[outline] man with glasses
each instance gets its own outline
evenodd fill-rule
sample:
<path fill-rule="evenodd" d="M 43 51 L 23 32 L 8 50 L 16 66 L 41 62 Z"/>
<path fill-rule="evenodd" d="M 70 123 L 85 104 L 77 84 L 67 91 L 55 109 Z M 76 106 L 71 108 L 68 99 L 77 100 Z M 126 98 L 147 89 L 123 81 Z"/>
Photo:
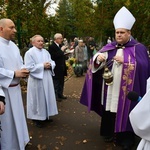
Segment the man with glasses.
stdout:
<path fill-rule="evenodd" d="M 56 66 L 54 70 L 55 76 L 53 76 L 54 88 L 55 88 L 56 100 L 60 102 L 61 101 L 63 100 L 61 99 L 66 99 L 68 98 L 63 95 L 64 83 L 64 77 L 67 76 L 67 71 L 65 61 L 66 59 L 64 51 L 65 51 L 67 47 L 66 46 L 62 46 L 63 38 L 62 34 L 58 33 L 57 32 L 54 36 L 54 40 L 52 44 L 50 45 L 48 50 L 51 55 L 52 60 L 55 61 Z"/>

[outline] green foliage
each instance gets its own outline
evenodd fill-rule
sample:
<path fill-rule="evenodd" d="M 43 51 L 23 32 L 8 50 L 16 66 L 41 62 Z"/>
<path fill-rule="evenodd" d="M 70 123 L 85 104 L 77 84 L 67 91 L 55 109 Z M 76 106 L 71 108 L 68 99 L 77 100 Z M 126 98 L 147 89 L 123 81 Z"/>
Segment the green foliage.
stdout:
<path fill-rule="evenodd" d="M 52 18 L 49 18 L 47 14 L 46 15 L 46 10 L 49 5 L 51 2 L 51 1 L 45 5 L 46 0 L 8 0 L 8 2 L 6 2 L 2 5 L 1 5 L 4 9 L 5 7 L 5 13 L 0 12 L 1 17 L 7 17 L 11 19 L 15 22 L 17 30 L 19 29 L 18 34 L 18 42 L 20 39 L 22 44 L 21 47 L 22 48 L 28 45 L 29 41 L 29 40 L 33 35 L 38 34 L 42 35 L 45 38 L 49 39 L 51 35 L 53 23 L 56 21 Z M 0 1 L 0 4 L 2 4 L 2 1 Z"/>
<path fill-rule="evenodd" d="M 133 6 L 132 2 L 129 8 L 134 15 L 136 19 L 136 21 L 132 31 L 134 37 L 138 39 L 141 42 L 147 45 L 150 45 L 149 43 L 150 39 L 150 30 L 149 26 L 150 20 L 150 1 L 143 0 L 142 2 L 140 1 L 134 1 L 134 5 Z"/>
<path fill-rule="evenodd" d="M 56 17 L 58 22 L 58 28 L 61 33 L 66 37 L 70 39 L 71 38 L 75 36 L 84 37 L 88 35 L 93 31 L 91 25 L 91 18 L 93 14 L 94 9 L 91 7 L 93 7 L 91 1 L 89 0 L 81 0 L 83 1 L 77 0 L 60 0 L 59 7 Z"/>
<path fill-rule="evenodd" d="M 58 32 L 62 33 L 64 37 L 68 38 L 72 35 L 76 33 L 73 32 L 75 31 L 74 28 L 74 21 L 75 23 L 74 17 L 72 11 L 72 7 L 70 3 L 69 4 L 68 0 L 60 0 L 58 10 L 56 12 L 56 17 L 55 15 L 57 22 L 57 27 L 56 27 L 58 31 Z"/>
<path fill-rule="evenodd" d="M 7 6 L 4 2 L 4 0 L 0 0 L 0 18 L 2 18 L 6 17 L 6 13 L 4 12 L 6 12 L 6 8 Z"/>
<path fill-rule="evenodd" d="M 0 18 L 7 17 L 13 20 L 16 24 L 18 32 L 18 40 L 22 41 L 22 47 L 28 46 L 29 38 L 36 34 L 41 34 L 45 38 L 50 39 L 57 32 L 63 33 L 61 34 L 68 39 L 72 39 L 76 36 L 81 37 L 86 37 L 91 36 L 95 38 L 99 42 L 104 42 L 108 36 L 114 37 L 114 33 L 113 18 L 116 13 L 122 6 L 126 6 L 132 13 L 135 16 L 136 20 L 132 30 L 132 36 L 137 39 L 144 44 L 149 45 L 150 33 L 149 23 L 150 21 L 150 1 L 146 0 L 140 1 L 142 0 L 60 0 L 58 9 L 55 16 L 50 16 L 46 14 L 46 10 L 49 5 L 51 5 L 54 0 L 50 0 L 49 2 L 45 4 L 46 0 L 0 0 Z"/>

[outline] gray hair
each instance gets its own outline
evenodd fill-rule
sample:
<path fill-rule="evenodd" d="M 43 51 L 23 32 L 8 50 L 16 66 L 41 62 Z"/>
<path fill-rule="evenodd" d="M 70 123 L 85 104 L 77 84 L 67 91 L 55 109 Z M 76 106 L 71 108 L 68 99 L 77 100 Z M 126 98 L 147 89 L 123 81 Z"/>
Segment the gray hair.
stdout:
<path fill-rule="evenodd" d="M 54 36 L 54 40 L 58 38 L 62 38 L 62 34 L 60 33 L 56 33 Z"/>
<path fill-rule="evenodd" d="M 34 42 L 36 37 L 42 37 L 44 41 L 44 38 L 40 35 L 34 35 L 31 39 L 30 37 L 31 42 Z"/>

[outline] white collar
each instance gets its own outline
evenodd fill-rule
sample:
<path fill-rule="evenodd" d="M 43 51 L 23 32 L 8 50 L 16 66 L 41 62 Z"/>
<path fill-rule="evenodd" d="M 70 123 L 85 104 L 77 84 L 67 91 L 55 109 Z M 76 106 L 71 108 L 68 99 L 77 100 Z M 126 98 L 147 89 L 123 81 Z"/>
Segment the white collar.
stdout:
<path fill-rule="evenodd" d="M 59 44 L 54 41 L 54 42 L 59 48 Z"/>
<path fill-rule="evenodd" d="M 11 40 L 6 40 L 5 38 L 1 37 L 0 36 L 0 41 L 3 42 L 3 43 L 8 45 L 10 41 Z"/>

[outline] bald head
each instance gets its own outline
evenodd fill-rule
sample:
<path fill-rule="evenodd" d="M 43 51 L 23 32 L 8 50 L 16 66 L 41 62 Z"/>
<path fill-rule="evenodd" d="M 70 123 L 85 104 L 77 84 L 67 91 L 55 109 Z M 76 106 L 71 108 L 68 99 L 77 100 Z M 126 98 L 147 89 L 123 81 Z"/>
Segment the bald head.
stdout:
<path fill-rule="evenodd" d="M 0 20 L 0 27 L 4 27 L 7 23 L 8 22 L 12 22 L 12 20 L 5 18 L 1 19 Z"/>
<path fill-rule="evenodd" d="M 2 18 L 4 19 L 0 19 L 0 35 L 1 37 L 6 39 L 7 40 L 12 40 L 16 37 L 15 36 L 16 31 L 14 22 L 10 19 L 6 18 Z"/>

